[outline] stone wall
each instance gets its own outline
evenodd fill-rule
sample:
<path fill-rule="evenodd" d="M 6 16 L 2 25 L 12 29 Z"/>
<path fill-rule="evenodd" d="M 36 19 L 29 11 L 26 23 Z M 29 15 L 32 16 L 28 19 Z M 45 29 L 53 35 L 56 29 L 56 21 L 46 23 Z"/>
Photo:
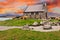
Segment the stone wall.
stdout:
<path fill-rule="evenodd" d="M 29 18 L 40 19 L 46 19 L 46 14 L 43 12 L 28 12 L 23 14 L 25 15 L 23 16 L 28 16 Z"/>

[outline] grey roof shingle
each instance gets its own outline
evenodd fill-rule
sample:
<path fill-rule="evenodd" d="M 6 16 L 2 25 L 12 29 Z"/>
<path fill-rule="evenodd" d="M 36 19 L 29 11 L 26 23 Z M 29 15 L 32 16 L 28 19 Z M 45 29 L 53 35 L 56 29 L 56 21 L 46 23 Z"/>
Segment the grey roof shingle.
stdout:
<path fill-rule="evenodd" d="M 40 11 L 44 11 L 43 6 L 41 3 L 40 5 L 36 5 L 28 6 L 26 10 L 24 11 L 27 12 L 33 12 Z"/>

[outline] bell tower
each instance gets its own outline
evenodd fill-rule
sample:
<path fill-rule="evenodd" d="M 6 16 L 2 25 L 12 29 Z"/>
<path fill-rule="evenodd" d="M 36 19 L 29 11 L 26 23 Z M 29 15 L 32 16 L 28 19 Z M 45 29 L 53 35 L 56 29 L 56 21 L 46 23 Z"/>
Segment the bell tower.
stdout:
<path fill-rule="evenodd" d="M 47 16 L 48 11 L 47 4 L 45 3 L 43 3 L 44 13 L 44 18 L 47 19 L 48 19 L 48 14 Z"/>

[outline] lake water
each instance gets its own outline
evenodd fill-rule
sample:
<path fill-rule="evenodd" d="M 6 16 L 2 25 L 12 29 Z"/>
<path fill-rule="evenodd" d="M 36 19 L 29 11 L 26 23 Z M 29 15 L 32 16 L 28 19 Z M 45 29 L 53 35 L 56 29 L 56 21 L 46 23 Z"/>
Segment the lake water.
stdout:
<path fill-rule="evenodd" d="M 14 18 L 0 18 L 0 21 L 10 20 Z"/>

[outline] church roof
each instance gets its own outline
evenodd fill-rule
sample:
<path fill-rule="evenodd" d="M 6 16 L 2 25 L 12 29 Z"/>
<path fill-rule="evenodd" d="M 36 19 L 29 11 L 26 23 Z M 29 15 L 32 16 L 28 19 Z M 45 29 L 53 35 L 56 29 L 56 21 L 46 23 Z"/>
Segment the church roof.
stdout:
<path fill-rule="evenodd" d="M 44 11 L 43 6 L 43 4 L 39 4 L 41 5 L 34 5 L 28 6 L 26 10 L 24 11 L 27 12 L 35 12 L 40 11 Z"/>

